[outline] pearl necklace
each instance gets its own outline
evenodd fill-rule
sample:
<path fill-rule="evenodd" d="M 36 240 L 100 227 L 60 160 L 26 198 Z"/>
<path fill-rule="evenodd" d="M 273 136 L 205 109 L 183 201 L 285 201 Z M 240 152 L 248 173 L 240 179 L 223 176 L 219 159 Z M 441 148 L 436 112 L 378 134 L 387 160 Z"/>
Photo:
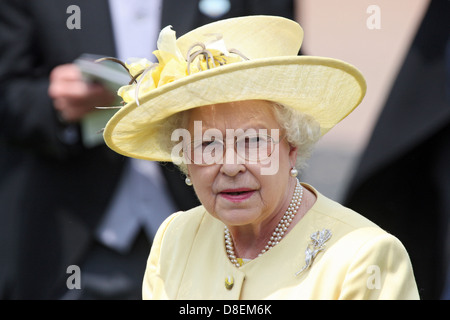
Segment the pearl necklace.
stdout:
<path fill-rule="evenodd" d="M 258 257 L 260 256 L 272 248 L 280 242 L 298 210 L 301 204 L 303 193 L 303 188 L 300 183 L 298 179 L 297 180 L 296 186 L 291 200 L 288 208 L 280 221 L 272 234 L 270 239 L 267 244 L 258 255 Z M 241 266 L 237 260 L 236 254 L 235 254 L 233 241 L 229 230 L 227 226 L 225 226 L 224 237 L 225 235 L 225 245 L 227 254 L 229 259 L 235 266 L 239 268 Z"/>

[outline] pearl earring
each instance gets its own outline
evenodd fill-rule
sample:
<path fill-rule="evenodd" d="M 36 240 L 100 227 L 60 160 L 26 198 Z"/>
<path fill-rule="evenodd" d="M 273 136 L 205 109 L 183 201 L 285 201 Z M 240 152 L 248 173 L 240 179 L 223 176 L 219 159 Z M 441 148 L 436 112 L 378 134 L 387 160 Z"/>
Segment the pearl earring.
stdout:
<path fill-rule="evenodd" d="M 297 177 L 298 173 L 298 171 L 294 166 L 290 171 L 290 175 L 293 177 Z"/>
<path fill-rule="evenodd" d="M 188 177 L 186 177 L 185 181 L 186 185 L 191 186 L 192 186 L 193 183 L 192 182 L 190 178 Z"/>

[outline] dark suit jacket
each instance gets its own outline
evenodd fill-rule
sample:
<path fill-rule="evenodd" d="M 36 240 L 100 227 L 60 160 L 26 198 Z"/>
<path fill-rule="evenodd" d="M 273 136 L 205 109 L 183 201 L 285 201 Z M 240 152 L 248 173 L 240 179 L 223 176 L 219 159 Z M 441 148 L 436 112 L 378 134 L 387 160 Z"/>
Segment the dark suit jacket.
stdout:
<path fill-rule="evenodd" d="M 445 251 L 449 241 L 445 237 L 450 211 L 450 75 L 448 69 L 450 64 L 449 29 L 448 18 L 450 13 L 448 0 L 433 0 L 430 5 L 417 33 L 380 116 L 368 145 L 363 154 L 347 195 L 345 204 L 363 214 L 398 237 L 404 244 L 410 254 L 422 299 L 438 299 L 445 279 L 445 268 L 450 257 Z"/>
<path fill-rule="evenodd" d="M 19 299 L 37 299 L 56 298 L 55 288 L 67 279 L 66 269 L 68 265 L 77 264 L 93 239 L 93 233 L 115 189 L 126 159 L 103 146 L 87 150 L 81 143 L 79 137 L 79 126 L 63 124 L 58 120 L 47 92 L 49 83 L 48 75 L 55 66 L 71 62 L 82 53 L 91 53 L 115 57 L 115 48 L 107 0 L 1 0 L 0 5 L 0 116 L 0 297 Z M 179 36 L 195 27 L 213 20 L 198 11 L 198 1 L 188 0 L 163 0 L 162 27 L 171 24 Z M 273 14 L 293 18 L 292 1 L 248 1 L 232 0 L 230 12 L 220 18 L 252 14 Z M 189 209 L 198 203 L 192 189 L 185 186 L 180 173 L 168 163 L 161 166 L 174 200 L 179 209 Z M 66 13 L 67 7 L 74 4 L 81 8 L 81 29 L 68 30 L 66 21 L 70 14 Z"/>

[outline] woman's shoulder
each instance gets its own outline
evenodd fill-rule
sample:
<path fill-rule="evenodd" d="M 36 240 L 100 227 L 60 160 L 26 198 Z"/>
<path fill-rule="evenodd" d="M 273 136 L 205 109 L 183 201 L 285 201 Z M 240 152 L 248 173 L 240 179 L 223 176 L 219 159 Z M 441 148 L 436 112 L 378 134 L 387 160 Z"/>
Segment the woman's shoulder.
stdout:
<path fill-rule="evenodd" d="M 329 274 L 333 278 L 343 280 L 338 284 L 341 288 L 340 297 L 344 299 L 357 299 L 376 298 L 393 299 L 397 298 L 404 299 L 418 299 L 418 294 L 411 262 L 407 250 L 397 237 L 363 216 L 363 213 L 359 213 L 321 194 L 312 188 L 317 197 L 316 201 L 307 215 L 309 227 L 318 230 L 328 229 L 330 237 L 326 238 L 326 243 L 320 243 L 320 233 L 318 238 L 319 244 L 323 245 L 323 256 L 317 261 L 316 270 L 317 274 Z M 397 285 L 395 287 L 388 284 L 396 281 Z M 376 283 L 372 283 L 373 278 Z"/>
<path fill-rule="evenodd" d="M 316 189 L 312 188 L 317 197 L 316 201 L 310 209 L 308 220 L 309 225 L 318 230 L 329 229 L 332 233 L 333 244 L 337 242 L 345 239 L 350 242 L 355 249 L 368 243 L 377 243 L 382 244 L 387 242 L 402 246 L 401 242 L 394 236 L 380 226 L 368 219 L 361 213 L 355 211 L 321 194 Z"/>
<path fill-rule="evenodd" d="M 308 185 L 308 187 L 316 196 L 316 201 L 310 210 L 315 216 L 316 220 L 326 221 L 334 225 L 338 225 L 349 230 L 364 228 L 372 228 L 376 229 L 380 232 L 383 232 L 382 228 L 372 221 L 364 217 L 363 213 L 356 212 L 350 208 L 345 206 L 334 200 L 333 200 L 322 194 L 312 187 Z"/>
<path fill-rule="evenodd" d="M 204 207 L 201 205 L 186 211 L 179 211 L 172 214 L 162 223 L 158 230 L 158 237 L 166 237 L 177 236 L 175 238 L 188 236 L 189 234 L 194 235 L 207 214 L 208 214 Z"/>
<path fill-rule="evenodd" d="M 389 250 L 400 251 L 407 255 L 406 250 L 400 240 L 395 236 L 365 217 L 361 214 L 321 194 L 313 189 L 317 196 L 317 200 L 311 209 L 310 224 L 315 226 L 318 230 L 322 228 L 330 230 L 333 235 L 330 241 L 335 249 L 342 248 L 347 254 L 352 255 L 363 248 L 385 248 Z"/>
<path fill-rule="evenodd" d="M 177 212 L 171 222 L 172 226 L 177 226 L 182 225 L 186 227 L 192 226 L 194 228 L 200 224 L 208 213 L 204 207 L 203 208 L 203 204 L 185 211 L 181 211 Z"/>

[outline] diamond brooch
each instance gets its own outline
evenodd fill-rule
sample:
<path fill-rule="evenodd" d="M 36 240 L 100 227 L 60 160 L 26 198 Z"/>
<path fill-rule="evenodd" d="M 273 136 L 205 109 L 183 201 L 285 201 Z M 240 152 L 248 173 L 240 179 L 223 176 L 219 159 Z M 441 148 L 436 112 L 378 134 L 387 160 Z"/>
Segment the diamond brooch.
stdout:
<path fill-rule="evenodd" d="M 297 276 L 299 275 L 310 267 L 313 261 L 317 254 L 325 249 L 325 243 L 331 238 L 332 234 L 329 229 L 324 229 L 314 233 L 310 236 L 311 240 L 308 245 L 305 251 L 305 264 L 300 271 L 296 272 L 295 275 Z"/>

